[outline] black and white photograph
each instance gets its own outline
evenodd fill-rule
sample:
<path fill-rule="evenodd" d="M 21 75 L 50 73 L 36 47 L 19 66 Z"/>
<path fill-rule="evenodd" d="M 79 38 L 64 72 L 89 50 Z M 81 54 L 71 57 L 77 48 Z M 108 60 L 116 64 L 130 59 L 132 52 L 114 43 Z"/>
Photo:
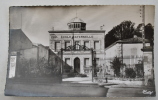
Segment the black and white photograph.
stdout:
<path fill-rule="evenodd" d="M 154 67 L 154 37 L 155 5 L 149 5 L 94 5 L 92 6 L 11 6 L 9 9 L 9 43 L 7 72 L 5 89 L 4 91 L 6 96 L 56 97 L 156 97 Z"/>

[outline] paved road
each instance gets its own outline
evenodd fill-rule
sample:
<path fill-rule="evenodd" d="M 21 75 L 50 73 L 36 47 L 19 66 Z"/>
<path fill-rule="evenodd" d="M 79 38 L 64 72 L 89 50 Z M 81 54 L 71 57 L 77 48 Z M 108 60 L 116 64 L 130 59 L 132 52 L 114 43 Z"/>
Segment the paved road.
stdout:
<path fill-rule="evenodd" d="M 140 86 L 135 87 L 127 86 L 119 84 L 106 83 L 102 85 L 102 83 L 99 87 L 98 84 L 91 82 L 90 78 L 84 78 L 74 77 L 76 78 L 71 78 L 63 79 L 63 82 L 60 84 L 50 84 L 44 85 L 26 84 L 7 84 L 6 93 L 6 95 L 26 96 L 43 96 L 62 97 L 140 97 L 155 96 L 155 92 L 151 95 L 149 94 L 147 92 L 151 91 L 155 91 L 155 88 L 153 87 L 138 87 Z M 148 94 L 143 94 L 146 92 Z M 145 92 L 143 93 L 143 90 Z"/>
<path fill-rule="evenodd" d="M 13 95 L 20 96 L 43 96 L 60 97 L 106 97 L 106 96 L 108 89 L 103 87 L 100 87 L 96 84 L 86 84 L 76 83 L 64 82 L 60 84 L 50 85 L 41 85 L 25 84 L 8 84 L 6 90 L 6 95 L 11 95 L 15 96 Z"/>

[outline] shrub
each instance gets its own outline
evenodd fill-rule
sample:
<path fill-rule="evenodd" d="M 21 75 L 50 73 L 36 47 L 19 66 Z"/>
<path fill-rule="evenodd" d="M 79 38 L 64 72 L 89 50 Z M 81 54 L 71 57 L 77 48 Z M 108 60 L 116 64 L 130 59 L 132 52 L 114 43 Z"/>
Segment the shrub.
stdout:
<path fill-rule="evenodd" d="M 85 74 L 79 74 L 75 76 L 79 77 L 87 77 L 87 75 Z"/>
<path fill-rule="evenodd" d="M 126 77 L 129 78 L 135 78 L 136 76 L 136 72 L 132 69 L 134 68 L 126 68 L 125 73 L 126 73 Z"/>
<path fill-rule="evenodd" d="M 147 85 L 150 86 L 154 86 L 154 80 L 152 79 L 148 79 L 148 81 Z"/>
<path fill-rule="evenodd" d="M 70 77 L 75 77 L 75 73 L 68 73 L 67 76 Z"/>

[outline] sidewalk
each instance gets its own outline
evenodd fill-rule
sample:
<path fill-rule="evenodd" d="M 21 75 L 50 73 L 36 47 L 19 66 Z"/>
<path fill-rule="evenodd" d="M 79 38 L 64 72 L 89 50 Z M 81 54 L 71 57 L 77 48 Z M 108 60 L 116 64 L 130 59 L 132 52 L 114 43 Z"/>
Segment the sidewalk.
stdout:
<path fill-rule="evenodd" d="M 121 87 L 117 86 L 113 86 L 115 87 L 110 87 L 107 94 L 107 97 L 154 97 L 156 95 L 155 92 L 155 88 L 153 87 L 147 88 L 149 87 L 127 87 L 119 86 Z"/>
<path fill-rule="evenodd" d="M 108 80 L 108 84 L 107 82 L 106 84 L 104 80 L 103 83 L 99 83 L 98 85 L 103 87 L 108 88 L 107 98 L 108 97 L 149 97 L 154 96 L 156 95 L 155 88 L 156 87 L 146 86 L 139 84 L 142 83 L 138 81 L 134 82 L 128 81 L 112 80 Z"/>
<path fill-rule="evenodd" d="M 94 82 L 93 83 L 91 77 L 73 77 L 71 78 L 66 78 L 61 81 L 66 82 L 75 83 L 79 83 L 90 84 L 98 84 Z"/>

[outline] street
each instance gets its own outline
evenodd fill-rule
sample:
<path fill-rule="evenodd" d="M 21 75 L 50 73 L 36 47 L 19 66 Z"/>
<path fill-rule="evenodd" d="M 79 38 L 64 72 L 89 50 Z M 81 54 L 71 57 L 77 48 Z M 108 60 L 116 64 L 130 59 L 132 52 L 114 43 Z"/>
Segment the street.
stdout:
<path fill-rule="evenodd" d="M 106 96 L 108 89 L 109 88 L 99 87 L 97 84 L 89 83 L 84 84 L 80 83 L 73 83 L 69 81 L 64 81 L 60 84 L 53 84 L 45 85 L 29 84 L 6 84 L 8 85 L 5 92 L 6 92 L 6 95 L 19 96 L 42 96 L 59 97 L 106 97 Z"/>
<path fill-rule="evenodd" d="M 102 85 L 98 85 L 97 83 L 93 83 L 91 80 L 91 78 L 85 77 L 86 78 L 76 77 L 72 77 L 74 78 L 69 78 L 63 79 L 63 82 L 59 84 L 50 84 L 44 85 L 40 84 L 6 84 L 8 85 L 6 89 L 6 95 L 19 96 L 41 96 L 60 97 L 146 97 L 155 96 L 154 87 L 136 86 L 127 85 L 110 83 L 105 83 Z"/>

